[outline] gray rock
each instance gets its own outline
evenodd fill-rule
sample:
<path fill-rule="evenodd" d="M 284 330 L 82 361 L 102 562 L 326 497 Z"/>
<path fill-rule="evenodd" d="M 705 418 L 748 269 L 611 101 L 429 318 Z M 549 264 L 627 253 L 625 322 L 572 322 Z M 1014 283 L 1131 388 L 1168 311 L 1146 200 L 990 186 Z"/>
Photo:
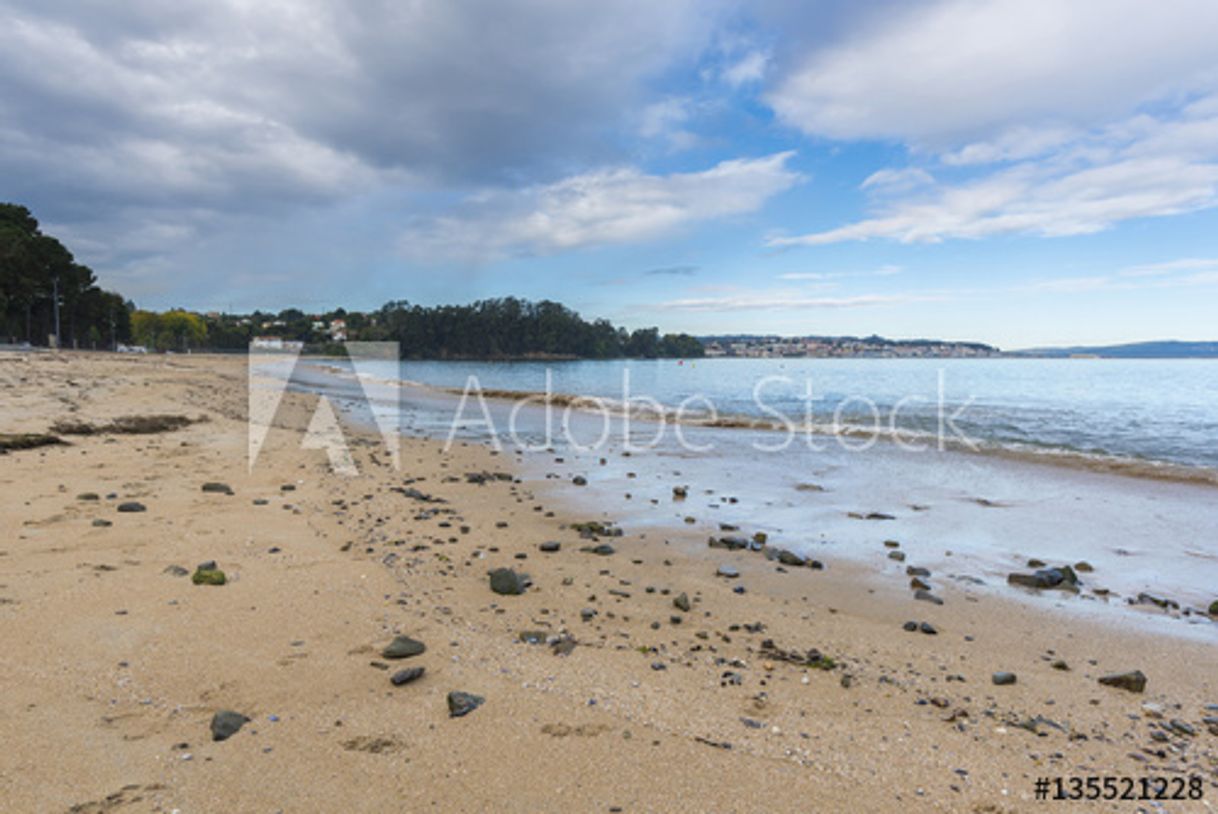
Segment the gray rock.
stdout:
<path fill-rule="evenodd" d="M 547 541 L 539 544 L 539 551 L 546 553 L 551 553 L 558 552 L 561 548 L 561 543 L 556 541 Z"/>
<path fill-rule="evenodd" d="M 690 601 L 686 593 L 683 592 L 673 599 L 673 605 L 680 610 L 687 613 L 690 611 L 691 605 Z"/>
<path fill-rule="evenodd" d="M 891 550 L 887 555 L 889 559 L 899 562 L 903 562 L 906 558 L 906 554 L 902 551 L 898 550 Z"/>
<path fill-rule="evenodd" d="M 1174 731 L 1179 734 L 1191 737 L 1197 736 L 1196 729 L 1191 725 L 1178 719 L 1172 719 L 1169 723 L 1169 727 Z"/>
<path fill-rule="evenodd" d="M 929 635 L 937 635 L 938 631 L 930 622 L 922 622 L 919 627 L 920 631 L 924 634 Z"/>
<path fill-rule="evenodd" d="M 936 595 L 924 589 L 919 589 L 914 592 L 914 597 L 916 600 L 925 601 L 938 605 L 943 605 L 944 601 Z"/>
<path fill-rule="evenodd" d="M 523 594 L 530 583 L 528 576 L 507 568 L 499 568 L 490 572 L 489 578 L 491 590 L 497 594 L 504 595 L 516 595 Z"/>
<path fill-rule="evenodd" d="M 587 607 L 580 610 L 581 619 L 586 622 L 591 621 L 597 614 L 596 609 Z"/>
<path fill-rule="evenodd" d="M 1015 684 L 1017 679 L 1015 674 L 1010 672 L 1001 671 L 993 673 L 992 678 L 993 684 L 1000 686 L 1011 685 Z"/>
<path fill-rule="evenodd" d="M 1073 569 L 1069 565 L 1056 568 L 1040 569 L 1031 574 L 1017 573 L 1008 574 L 1008 584 L 1024 587 L 1039 589 L 1061 588 L 1069 590 L 1077 587 L 1078 579 Z"/>
<path fill-rule="evenodd" d="M 215 493 L 229 495 L 233 495 L 234 493 L 231 487 L 227 484 L 219 482 L 207 482 L 202 485 L 202 492 L 209 493 Z"/>
<path fill-rule="evenodd" d="M 426 649 L 425 644 L 406 635 L 398 635 L 393 640 L 382 652 L 382 657 L 391 660 L 407 658 L 422 654 Z"/>
<path fill-rule="evenodd" d="M 447 694 L 447 704 L 450 717 L 461 717 L 475 710 L 485 702 L 484 698 L 480 696 L 460 691 L 454 691 Z"/>
<path fill-rule="evenodd" d="M 247 716 L 228 710 L 222 710 L 215 713 L 211 721 L 210 730 L 214 741 L 224 741 L 240 730 L 244 724 L 250 720 Z"/>
<path fill-rule="evenodd" d="M 786 550 L 781 550 L 778 554 L 777 558 L 780 563 L 784 565 L 796 567 L 804 567 L 807 563 L 806 558 Z"/>
<path fill-rule="evenodd" d="M 1143 693 L 1148 679 L 1139 669 L 1127 672 L 1106 675 L 1097 679 L 1100 684 L 1117 688 L 1136 693 Z"/>
<path fill-rule="evenodd" d="M 749 539 L 735 534 L 716 538 L 712 537 L 708 540 L 708 545 L 713 548 L 722 548 L 730 550 L 745 549 L 749 547 Z"/>
<path fill-rule="evenodd" d="M 96 501 L 100 500 L 100 496 L 96 493 L 90 492 L 86 492 L 84 493 L 78 494 L 76 499 L 80 501 Z"/>
<path fill-rule="evenodd" d="M 184 577 L 190 575 L 190 570 L 175 564 L 165 568 L 162 573 L 164 573 L 176 577 Z"/>
<path fill-rule="evenodd" d="M 687 497 L 688 493 L 688 488 L 685 486 L 674 486 L 672 489 L 672 494 L 675 499 L 683 499 Z"/>
<path fill-rule="evenodd" d="M 1136 604 L 1150 604 L 1165 610 L 1172 609 L 1179 609 L 1179 604 L 1174 600 L 1145 592 L 1140 592 L 1136 598 Z"/>
<path fill-rule="evenodd" d="M 616 553 L 615 547 L 607 543 L 602 543 L 595 546 L 586 546 L 580 549 L 581 551 L 601 556 L 610 556 Z"/>
<path fill-rule="evenodd" d="M 572 483 L 577 486 L 587 486 L 587 481 L 585 477 L 576 475 L 572 480 Z"/>
<path fill-rule="evenodd" d="M 739 571 L 734 566 L 728 565 L 720 565 L 717 570 L 716 575 L 727 578 L 737 578 L 739 575 Z"/>
<path fill-rule="evenodd" d="M 214 560 L 210 560 L 199 563 L 197 566 L 197 570 L 206 571 L 213 571 L 218 569 L 218 563 Z"/>
<path fill-rule="evenodd" d="M 92 526 L 94 527 L 103 528 L 110 527 L 113 525 L 112 521 L 100 518 L 92 520 Z"/>
<path fill-rule="evenodd" d="M 425 667 L 419 666 L 401 670 L 393 674 L 390 679 L 393 686 L 401 686 L 414 681 L 421 677 L 425 671 Z"/>
<path fill-rule="evenodd" d="M 903 629 L 907 632 L 916 632 L 919 628 L 919 624 L 915 621 L 911 621 L 904 622 Z"/>
<path fill-rule="evenodd" d="M 117 511 L 121 513 L 138 513 L 146 511 L 146 507 L 141 503 L 135 501 L 123 502 L 117 506 Z"/>

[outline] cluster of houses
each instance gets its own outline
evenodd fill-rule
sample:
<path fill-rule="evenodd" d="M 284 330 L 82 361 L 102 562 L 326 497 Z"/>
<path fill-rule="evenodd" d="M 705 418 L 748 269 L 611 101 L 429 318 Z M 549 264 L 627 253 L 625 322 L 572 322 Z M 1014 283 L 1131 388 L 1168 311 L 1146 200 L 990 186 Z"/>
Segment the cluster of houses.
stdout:
<path fill-rule="evenodd" d="M 279 336 L 269 335 L 255 336 L 251 342 L 251 348 L 258 350 L 300 352 L 304 346 L 304 341 L 285 339 Z M 345 320 L 336 318 L 327 322 L 316 318 L 310 323 L 314 333 L 327 336 L 330 342 L 341 343 L 347 341 L 347 326 Z M 261 323 L 261 329 L 266 330 L 286 327 L 286 323 L 281 320 L 277 320 Z M 250 320 L 246 317 L 241 323 L 249 324 Z"/>
<path fill-rule="evenodd" d="M 986 357 L 1001 355 L 998 349 L 984 344 L 925 340 L 900 341 L 879 338 L 824 337 L 787 338 L 770 337 L 744 337 L 730 340 L 711 340 L 705 343 L 706 357 L 777 358 L 851 358 L 856 357 L 879 358 L 953 358 Z"/>

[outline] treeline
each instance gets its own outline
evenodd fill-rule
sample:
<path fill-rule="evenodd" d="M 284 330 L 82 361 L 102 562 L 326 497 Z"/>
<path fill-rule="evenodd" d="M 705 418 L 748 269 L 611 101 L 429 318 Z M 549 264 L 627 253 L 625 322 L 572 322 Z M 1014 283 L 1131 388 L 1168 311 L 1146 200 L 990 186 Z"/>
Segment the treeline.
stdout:
<path fill-rule="evenodd" d="M 58 292 L 60 328 L 58 340 L 61 347 L 108 348 L 131 340 L 130 306 L 119 294 L 101 290 L 91 269 L 77 262 L 70 251 L 56 238 L 42 232 L 37 221 L 25 206 L 0 202 L 0 342 L 45 345 L 55 332 L 55 296 Z"/>
<path fill-rule="evenodd" d="M 687 334 L 660 334 L 657 328 L 638 329 L 632 332 L 614 326 L 607 320 L 586 321 L 578 313 L 558 303 L 546 300 L 535 302 L 510 298 L 484 300 L 462 306 L 425 307 L 404 302 L 390 302 L 375 313 L 374 324 L 360 332 L 359 338 L 398 341 L 403 356 L 408 358 L 471 359 L 566 357 L 599 359 L 618 358 L 701 357 L 704 353 L 702 343 Z"/>
<path fill-rule="evenodd" d="M 246 315 L 213 314 L 205 317 L 206 346 L 218 350 L 244 350 L 255 337 L 268 336 L 305 343 L 306 350 L 318 352 L 337 351 L 335 324 L 342 324 L 341 334 L 346 340 L 398 342 L 403 357 L 416 359 L 633 358 L 703 357 L 703 345 L 687 334 L 661 334 L 655 327 L 628 331 L 602 319 L 589 322 L 574 311 L 553 301 L 532 302 L 511 297 L 478 301 L 469 305 L 425 307 L 395 300 L 368 314 L 341 309 L 311 316 L 293 308 L 276 313 L 256 312 Z"/>

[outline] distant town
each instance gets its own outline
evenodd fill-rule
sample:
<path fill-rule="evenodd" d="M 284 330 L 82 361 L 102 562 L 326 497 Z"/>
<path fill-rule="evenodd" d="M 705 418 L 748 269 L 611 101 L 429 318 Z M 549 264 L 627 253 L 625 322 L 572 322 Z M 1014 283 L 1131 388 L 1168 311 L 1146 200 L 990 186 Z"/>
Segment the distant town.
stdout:
<path fill-rule="evenodd" d="M 1003 355 L 998 348 L 982 343 L 919 339 L 915 340 L 894 340 L 876 336 L 862 337 L 836 337 L 820 336 L 790 337 L 738 335 L 701 337 L 706 357 L 779 358 L 970 358 L 993 357 Z"/>

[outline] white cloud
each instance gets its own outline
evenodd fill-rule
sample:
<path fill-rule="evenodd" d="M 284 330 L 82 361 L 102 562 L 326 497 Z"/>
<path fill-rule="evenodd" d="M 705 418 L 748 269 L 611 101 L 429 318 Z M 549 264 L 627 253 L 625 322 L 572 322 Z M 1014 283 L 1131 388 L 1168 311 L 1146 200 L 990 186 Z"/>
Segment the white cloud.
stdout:
<path fill-rule="evenodd" d="M 696 105 L 693 100 L 685 97 L 670 97 L 645 106 L 638 116 L 638 134 L 644 138 L 660 140 L 673 150 L 683 150 L 696 146 L 699 142 L 698 136 L 686 127 L 694 113 Z"/>
<path fill-rule="evenodd" d="M 1218 205 L 1218 137 L 1218 116 L 1208 99 L 1185 110 L 1179 118 L 1156 118 L 1142 113 L 1072 142 L 1052 155 L 1009 165 L 958 183 L 927 186 L 881 200 L 875 216 L 840 227 L 798 236 L 776 236 L 768 242 L 775 246 L 819 245 L 851 240 L 890 239 L 905 242 L 935 242 L 951 238 L 977 238 L 1003 234 L 1027 234 L 1052 237 L 1096 233 L 1126 219 L 1175 215 Z"/>
<path fill-rule="evenodd" d="M 1176 260 L 1128 267 L 1112 273 L 1042 280 L 1015 287 L 1012 292 L 1057 293 L 1078 293 L 1102 291 L 1131 291 L 1218 285 L 1218 258 L 1184 258 Z"/>
<path fill-rule="evenodd" d="M 807 309 L 836 309 L 905 304 L 915 302 L 942 301 L 944 295 L 896 294 L 870 294 L 840 297 L 811 297 L 785 292 L 770 294 L 751 294 L 735 296 L 681 299 L 666 301 L 655 306 L 658 310 L 708 312 Z"/>
<path fill-rule="evenodd" d="M 760 158 L 728 160 L 700 172 L 651 175 L 634 168 L 609 169 L 568 177 L 558 182 L 519 190 L 489 190 L 470 199 L 459 213 L 415 222 L 400 242 L 405 253 L 426 262 L 456 257 L 468 261 L 484 261 L 507 255 L 534 255 L 608 244 L 650 240 L 673 233 L 688 225 L 756 211 L 772 197 L 794 186 L 802 177 L 787 167 L 792 152 L 783 152 Z"/>
<path fill-rule="evenodd" d="M 896 139 L 937 153 L 963 148 L 958 160 L 990 160 L 1003 154 L 1002 146 L 967 151 L 970 144 L 995 140 L 1012 145 L 1024 140 L 1017 133 L 1042 133 L 1034 141 L 1052 140 L 1049 135 L 1127 115 L 1140 104 L 1174 93 L 1215 88 L 1215 44 L 1218 40 L 1218 5 L 1210 0 L 1162 0 L 1152 8 L 1138 0 L 941 0 L 887 7 L 848 37 L 798 60 L 767 95 L 782 120 L 810 134 L 840 139 Z"/>
<path fill-rule="evenodd" d="M 887 264 L 874 270 L 854 272 L 791 272 L 778 275 L 778 279 L 790 281 L 820 281 L 845 278 L 882 276 L 890 276 L 898 274 L 902 271 L 902 267 L 892 264 Z"/>
<path fill-rule="evenodd" d="M 762 51 L 752 51 L 725 69 L 722 74 L 722 79 L 734 88 L 747 84 L 761 81 L 766 73 L 770 58 L 768 54 Z"/>
<path fill-rule="evenodd" d="M 871 190 L 889 193 L 904 192 L 933 183 L 935 178 L 921 168 L 911 167 L 899 169 L 882 169 L 873 173 L 862 182 L 860 189 Z"/>
<path fill-rule="evenodd" d="M 1204 272 L 1218 270 L 1218 258 L 1182 258 L 1177 260 L 1132 266 L 1122 269 L 1118 274 L 1123 277 L 1161 277 L 1173 274 L 1179 271 Z"/>

